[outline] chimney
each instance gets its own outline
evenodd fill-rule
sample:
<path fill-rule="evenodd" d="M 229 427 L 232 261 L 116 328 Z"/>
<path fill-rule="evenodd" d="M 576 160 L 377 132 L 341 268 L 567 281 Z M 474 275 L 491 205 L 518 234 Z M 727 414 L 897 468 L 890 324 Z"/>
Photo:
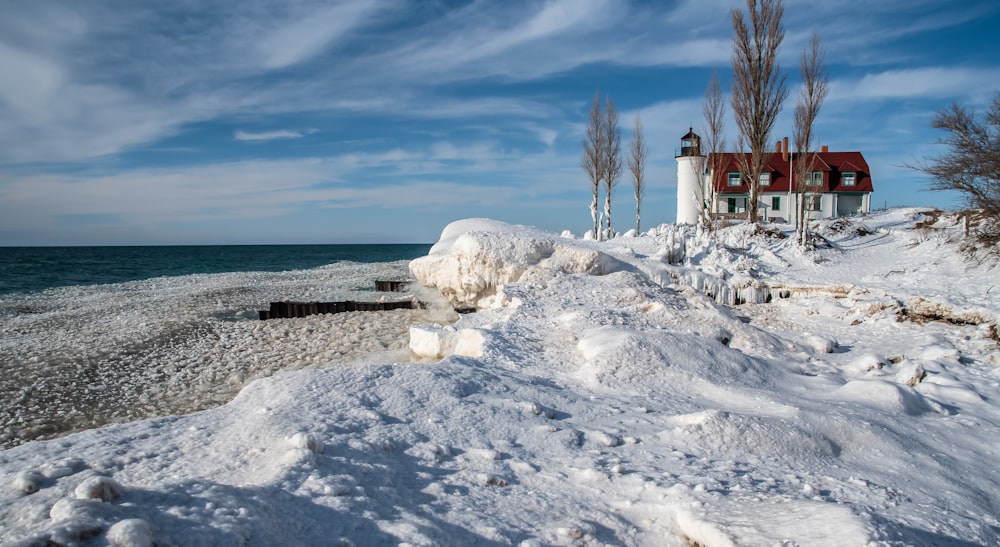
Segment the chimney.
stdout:
<path fill-rule="evenodd" d="M 823 145 L 821 148 L 821 152 L 824 153 L 830 152 L 829 151 L 829 146 L 827 145 Z"/>
<path fill-rule="evenodd" d="M 782 158 L 786 163 L 789 159 L 789 152 L 788 145 L 789 141 L 788 137 L 784 137 L 782 143 Z"/>
<path fill-rule="evenodd" d="M 775 153 L 781 153 L 782 149 L 782 144 L 780 140 L 776 142 L 775 151 Z"/>

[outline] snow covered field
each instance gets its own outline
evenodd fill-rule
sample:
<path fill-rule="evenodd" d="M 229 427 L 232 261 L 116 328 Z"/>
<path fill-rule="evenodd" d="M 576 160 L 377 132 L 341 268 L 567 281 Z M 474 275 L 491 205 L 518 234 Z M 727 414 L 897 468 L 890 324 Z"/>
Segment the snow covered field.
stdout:
<path fill-rule="evenodd" d="M 117 425 L 0 451 L 0 541 L 5 544 L 156 545 L 793 545 L 994 545 L 1000 543 L 1000 434 L 997 269 L 966 264 L 955 252 L 962 229 L 946 216 L 929 226 L 916 227 L 927 216 L 910 208 L 825 224 L 821 232 L 832 245 L 805 255 L 780 236 L 737 225 L 710 238 L 687 227 L 663 226 L 642 235 L 597 244 L 491 221 L 467 220 L 450 225 L 428 255 L 409 264 L 416 278 L 435 286 L 457 306 L 480 308 L 449 326 L 415 326 L 409 331 L 412 359 L 285 372 L 249 383 L 231 403 L 202 412 Z"/>

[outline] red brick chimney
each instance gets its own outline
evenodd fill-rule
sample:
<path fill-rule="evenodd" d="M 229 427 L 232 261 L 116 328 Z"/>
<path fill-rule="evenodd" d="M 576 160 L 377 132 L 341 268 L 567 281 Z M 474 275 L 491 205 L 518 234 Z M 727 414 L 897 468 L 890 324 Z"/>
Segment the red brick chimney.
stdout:
<path fill-rule="evenodd" d="M 782 143 L 782 160 L 787 162 L 789 158 L 789 149 L 788 147 L 789 141 L 788 137 L 784 137 Z"/>
<path fill-rule="evenodd" d="M 829 152 L 829 146 L 827 145 L 823 145 L 821 148 L 821 152 L 825 153 Z"/>

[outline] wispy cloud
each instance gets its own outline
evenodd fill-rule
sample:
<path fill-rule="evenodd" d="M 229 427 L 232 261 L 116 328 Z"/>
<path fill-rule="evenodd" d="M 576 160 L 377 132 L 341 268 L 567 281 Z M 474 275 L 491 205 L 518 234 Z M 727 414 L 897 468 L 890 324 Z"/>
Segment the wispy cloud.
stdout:
<path fill-rule="evenodd" d="M 1000 67 L 982 68 L 968 68 L 949 66 L 945 67 L 935 66 L 892 70 L 867 74 L 859 78 L 844 78 L 831 81 L 829 100 L 834 101 L 861 101 L 874 99 L 919 98 L 930 99 L 956 97 L 981 97 L 984 92 L 982 83 L 1000 81 Z M 991 88 L 985 93 L 994 93 Z"/>
<path fill-rule="evenodd" d="M 250 132 L 237 129 L 234 133 L 234 139 L 241 141 L 263 141 L 279 139 L 296 139 L 305 136 L 301 131 L 281 130 L 261 132 Z"/>
<path fill-rule="evenodd" d="M 311 207 L 336 208 L 374 207 L 391 209 L 413 207 L 438 209 L 459 206 L 481 206 L 514 203 L 528 195 L 546 194 L 545 189 L 536 188 L 540 169 L 552 156 L 512 154 L 487 143 L 459 144 L 439 141 L 417 149 L 392 149 L 382 152 L 284 160 L 258 160 L 214 163 L 209 165 L 131 169 L 109 174 L 43 175 L 26 176 L 0 185 L 0 201 L 9 212 L 0 217 L 0 232 L 37 228 L 71 219 L 113 219 L 124 224 L 161 225 L 172 223 L 269 217 Z M 476 185 L 462 182 L 466 174 L 481 174 Z"/>
<path fill-rule="evenodd" d="M 282 68 L 305 61 L 327 49 L 334 43 L 359 27 L 380 11 L 396 2 L 386 2 L 353 0 L 318 9 L 306 9 L 294 14 L 288 21 L 281 22 L 256 41 L 254 45 L 264 67 L 270 69 Z"/>

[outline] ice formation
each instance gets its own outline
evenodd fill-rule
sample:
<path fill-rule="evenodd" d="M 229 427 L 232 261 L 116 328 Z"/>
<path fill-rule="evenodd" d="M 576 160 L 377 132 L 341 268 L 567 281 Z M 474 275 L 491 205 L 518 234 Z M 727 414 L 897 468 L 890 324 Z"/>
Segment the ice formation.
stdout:
<path fill-rule="evenodd" d="M 545 270 L 602 275 L 620 270 L 625 265 L 591 245 L 564 237 L 552 235 L 524 226 L 517 226 L 488 219 L 468 219 L 450 223 L 443 231 L 440 239 L 431 249 L 428 255 L 410 262 L 410 271 L 422 285 L 436 288 L 457 308 L 490 308 L 507 304 L 497 293 L 503 285 L 517 281 L 533 270 Z"/>

